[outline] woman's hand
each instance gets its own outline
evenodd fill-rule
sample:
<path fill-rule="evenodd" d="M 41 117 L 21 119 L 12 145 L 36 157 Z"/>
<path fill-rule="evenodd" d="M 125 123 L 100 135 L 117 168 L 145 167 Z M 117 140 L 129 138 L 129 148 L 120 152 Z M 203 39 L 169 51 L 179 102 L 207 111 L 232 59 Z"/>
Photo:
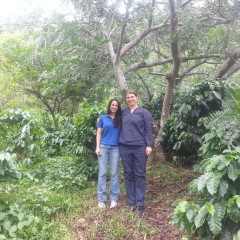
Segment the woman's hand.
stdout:
<path fill-rule="evenodd" d="M 100 148 L 96 148 L 95 154 L 96 152 L 97 156 L 101 155 Z"/>
<path fill-rule="evenodd" d="M 152 147 L 146 147 L 146 152 L 147 156 L 151 154 L 152 152 Z"/>

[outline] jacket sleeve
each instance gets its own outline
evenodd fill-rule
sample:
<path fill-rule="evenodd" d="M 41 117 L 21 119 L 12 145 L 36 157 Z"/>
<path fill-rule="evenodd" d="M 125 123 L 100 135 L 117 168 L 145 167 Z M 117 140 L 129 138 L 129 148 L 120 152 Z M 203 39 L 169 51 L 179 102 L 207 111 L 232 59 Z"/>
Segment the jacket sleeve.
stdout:
<path fill-rule="evenodd" d="M 147 146 L 152 147 L 153 145 L 153 119 L 151 114 L 148 110 L 144 109 L 143 113 L 144 117 L 145 133 L 145 138 Z"/>

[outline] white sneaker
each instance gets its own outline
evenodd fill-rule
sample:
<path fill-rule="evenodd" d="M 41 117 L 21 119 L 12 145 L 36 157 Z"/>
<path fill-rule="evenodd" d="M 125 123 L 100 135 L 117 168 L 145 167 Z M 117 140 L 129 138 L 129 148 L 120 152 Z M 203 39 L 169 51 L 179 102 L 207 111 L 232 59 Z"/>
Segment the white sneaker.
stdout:
<path fill-rule="evenodd" d="M 110 208 L 114 208 L 117 207 L 117 202 L 115 201 L 111 201 L 111 203 Z"/>
<path fill-rule="evenodd" d="M 99 200 L 98 204 L 98 208 L 105 208 L 106 207 L 104 202 L 100 202 Z"/>

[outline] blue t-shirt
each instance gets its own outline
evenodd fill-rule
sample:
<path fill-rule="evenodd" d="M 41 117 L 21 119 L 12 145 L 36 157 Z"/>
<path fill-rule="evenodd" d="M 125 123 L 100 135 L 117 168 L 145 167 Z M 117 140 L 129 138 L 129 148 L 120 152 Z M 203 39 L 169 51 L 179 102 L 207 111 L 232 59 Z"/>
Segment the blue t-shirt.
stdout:
<path fill-rule="evenodd" d="M 98 124 L 97 123 L 98 128 L 102 128 L 102 134 L 100 142 L 100 144 L 112 145 L 116 146 L 119 145 L 119 139 L 121 127 L 117 127 L 115 128 L 113 124 L 113 119 L 107 114 L 100 116 L 100 118 Z"/>

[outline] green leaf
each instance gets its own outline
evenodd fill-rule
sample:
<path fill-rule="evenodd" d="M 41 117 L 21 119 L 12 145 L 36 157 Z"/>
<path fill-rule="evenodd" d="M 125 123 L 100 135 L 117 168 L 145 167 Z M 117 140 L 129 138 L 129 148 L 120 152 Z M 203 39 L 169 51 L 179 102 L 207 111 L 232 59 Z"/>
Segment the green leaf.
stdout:
<path fill-rule="evenodd" d="M 33 233 L 31 234 L 36 234 L 37 232 L 37 231 L 36 227 L 32 227 L 31 232 Z"/>
<path fill-rule="evenodd" d="M 18 220 L 21 221 L 22 221 L 23 217 L 24 219 L 24 215 L 21 211 L 18 215 Z"/>
<path fill-rule="evenodd" d="M 237 223 L 240 222 L 240 210 L 237 204 L 234 200 L 235 200 L 235 198 L 234 196 L 231 200 L 230 198 L 228 203 L 229 205 L 227 210 L 230 217 L 233 221 Z"/>
<path fill-rule="evenodd" d="M 6 213 L 0 213 L 0 221 L 1 221 L 8 215 Z"/>
<path fill-rule="evenodd" d="M 25 225 L 25 223 L 26 222 L 22 221 L 18 223 L 18 229 L 22 230 Z"/>
<path fill-rule="evenodd" d="M 212 204 L 206 203 L 206 205 L 208 212 L 212 215 L 214 215 L 215 211 L 215 209 L 213 205 Z"/>
<path fill-rule="evenodd" d="M 240 208 L 240 195 L 236 196 L 236 202 L 239 208 Z"/>
<path fill-rule="evenodd" d="M 222 100 L 221 95 L 219 92 L 213 91 L 212 92 L 215 96 L 217 98 L 220 100 Z"/>
<path fill-rule="evenodd" d="M 4 229 L 8 231 L 9 231 L 9 230 L 11 226 L 11 225 L 10 221 L 5 221 L 3 224 Z"/>
<path fill-rule="evenodd" d="M 225 215 L 226 209 L 225 203 L 223 202 L 216 202 L 215 204 L 214 202 L 215 214 L 221 219 L 223 219 Z"/>
<path fill-rule="evenodd" d="M 184 228 L 187 232 L 188 234 L 192 234 L 193 232 L 193 227 L 192 229 L 193 225 L 193 224 L 189 222 L 187 218 L 185 216 L 183 219 Z"/>
<path fill-rule="evenodd" d="M 206 179 L 207 181 L 206 177 L 206 174 L 204 174 L 198 178 L 197 183 L 197 187 L 199 192 L 201 192 L 203 188 L 204 188 L 206 184 Z"/>
<path fill-rule="evenodd" d="M 240 240 L 240 230 L 233 236 L 233 240 Z"/>
<path fill-rule="evenodd" d="M 236 161 L 232 161 L 230 165 L 228 167 L 228 175 L 230 179 L 234 181 L 238 178 L 239 174 L 239 166 L 237 162 Z"/>
<path fill-rule="evenodd" d="M 185 213 L 189 206 L 189 203 L 187 201 L 183 200 L 179 202 L 174 212 L 179 215 L 183 216 L 184 212 Z"/>
<path fill-rule="evenodd" d="M 234 183 L 229 183 L 229 191 L 232 195 L 236 195 L 237 191 L 236 186 L 235 187 Z"/>
<path fill-rule="evenodd" d="M 224 181 L 223 181 L 220 183 L 219 194 L 221 197 L 224 197 L 227 192 L 228 188 L 228 182 Z"/>
<path fill-rule="evenodd" d="M 196 214 L 197 212 L 197 208 L 195 208 L 191 206 L 186 212 L 186 216 L 189 222 L 191 222 Z"/>
<path fill-rule="evenodd" d="M 208 224 L 211 231 L 214 235 L 218 235 L 221 231 L 222 226 L 221 219 L 217 214 L 213 214 L 215 215 L 212 215 L 208 221 Z"/>
<path fill-rule="evenodd" d="M 216 193 L 218 189 L 218 187 L 220 183 L 220 177 L 216 175 L 213 175 L 209 178 L 211 179 L 208 179 L 206 184 L 208 192 L 212 195 Z"/>
<path fill-rule="evenodd" d="M 9 232 L 13 233 L 16 232 L 17 228 L 17 227 L 18 226 L 14 225 L 10 227 Z"/>
<path fill-rule="evenodd" d="M 199 211 L 194 220 L 194 221 L 196 228 L 198 228 L 202 226 L 206 219 L 207 212 L 205 204 Z"/>

